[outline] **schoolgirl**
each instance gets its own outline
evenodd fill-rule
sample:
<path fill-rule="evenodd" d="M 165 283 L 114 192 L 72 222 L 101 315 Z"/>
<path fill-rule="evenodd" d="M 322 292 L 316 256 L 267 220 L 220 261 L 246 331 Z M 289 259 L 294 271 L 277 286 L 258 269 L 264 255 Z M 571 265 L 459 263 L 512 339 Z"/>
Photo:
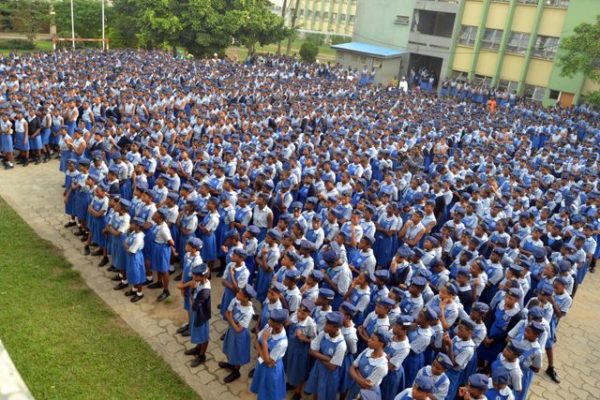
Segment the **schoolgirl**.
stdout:
<path fill-rule="evenodd" d="M 192 270 L 203 263 L 200 253 L 203 245 L 201 239 L 192 236 L 188 241 L 184 249 L 185 251 L 182 261 L 183 268 L 182 277 L 182 281 L 176 287 L 181 290 L 184 300 L 184 309 L 186 312 L 187 322 L 176 331 L 183 336 L 190 336 L 190 327 L 189 323 L 191 310 L 191 294 L 195 283 L 192 274 Z"/>
<path fill-rule="evenodd" d="M 143 285 L 145 281 L 145 271 L 143 250 L 144 244 L 144 239 L 143 226 L 146 221 L 141 218 L 135 217 L 131 220 L 130 231 L 123 244 L 126 254 L 126 272 L 128 281 L 133 287 L 128 291 L 124 295 L 131 297 L 130 301 L 134 303 L 140 301 L 143 297 Z"/>
<path fill-rule="evenodd" d="M 300 400 L 302 397 L 302 388 L 307 378 L 310 371 L 310 363 L 309 350 L 311 341 L 317 336 L 317 329 L 316 324 L 310 315 L 314 308 L 314 303 L 308 299 L 303 299 L 297 312 L 290 317 L 288 329 L 288 348 L 286 356 L 286 375 L 287 383 L 294 388 L 293 400 Z"/>
<path fill-rule="evenodd" d="M 205 262 L 192 267 L 191 272 L 193 278 L 189 283 L 189 287 L 192 291 L 191 298 L 191 305 L 189 326 L 191 343 L 196 346 L 185 351 L 184 355 L 193 355 L 197 357 L 191 362 L 190 366 L 194 368 L 202 364 L 206 361 L 206 352 L 209 341 L 211 310 L 211 285 L 208 279 L 209 270 Z M 198 249 L 190 245 L 190 249 L 197 253 Z"/>
<path fill-rule="evenodd" d="M 169 217 L 169 210 L 165 208 L 161 208 L 153 215 L 153 219 L 156 225 L 156 229 L 153 241 L 151 257 L 151 269 L 157 273 L 157 281 L 162 284 L 163 291 L 156 300 L 160 302 L 164 300 L 170 296 L 169 287 L 169 269 L 171 252 L 176 253 L 175 245 L 166 221 Z"/>

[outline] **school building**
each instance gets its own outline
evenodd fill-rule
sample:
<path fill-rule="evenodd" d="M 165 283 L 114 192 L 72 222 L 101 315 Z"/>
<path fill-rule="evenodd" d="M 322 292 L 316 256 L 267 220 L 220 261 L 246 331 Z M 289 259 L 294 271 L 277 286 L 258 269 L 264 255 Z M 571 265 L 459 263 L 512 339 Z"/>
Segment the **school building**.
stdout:
<path fill-rule="evenodd" d="M 563 38 L 571 35 L 575 26 L 583 22 L 594 23 L 596 17 L 600 12 L 600 0 L 461 0 L 458 6 L 457 19 L 453 35 L 448 71 L 453 77 L 462 76 L 471 81 L 480 82 L 484 81 L 492 85 L 501 87 L 549 105 L 559 102 L 562 106 L 568 106 L 579 101 L 582 94 L 594 89 L 594 84 L 581 74 L 568 78 L 560 76 L 560 68 L 557 61 L 560 52 L 559 43 Z"/>
<path fill-rule="evenodd" d="M 549 105 L 559 102 L 564 106 L 579 102 L 583 93 L 599 89 L 598 85 L 580 74 L 570 78 L 560 76 L 560 68 L 557 63 L 560 39 L 572 35 L 574 27 L 583 22 L 595 23 L 596 15 L 600 14 L 600 0 L 358 0 L 351 49 L 337 47 L 337 61 L 343 64 L 354 67 L 362 64 L 366 66 L 379 65 L 382 59 L 368 53 L 361 54 L 358 50 L 366 44 L 379 47 L 379 54 L 384 54 L 386 49 L 402 53 L 402 57 L 397 57 L 395 74 L 388 59 L 386 70 L 379 73 L 376 82 L 381 82 L 405 75 L 411 69 L 417 70 L 423 67 L 432 72 L 438 84 L 448 77 L 460 78 L 476 83 L 484 83 L 505 89 Z"/>
<path fill-rule="evenodd" d="M 297 3 L 299 8 L 296 12 L 296 20 L 295 25 L 301 33 L 312 33 L 323 34 L 329 36 L 352 36 L 356 16 L 357 4 L 357 0 L 287 0 L 285 18 L 287 26 L 291 25 L 292 15 Z M 272 10 L 280 15 L 282 11 L 284 0 L 274 0 Z"/>

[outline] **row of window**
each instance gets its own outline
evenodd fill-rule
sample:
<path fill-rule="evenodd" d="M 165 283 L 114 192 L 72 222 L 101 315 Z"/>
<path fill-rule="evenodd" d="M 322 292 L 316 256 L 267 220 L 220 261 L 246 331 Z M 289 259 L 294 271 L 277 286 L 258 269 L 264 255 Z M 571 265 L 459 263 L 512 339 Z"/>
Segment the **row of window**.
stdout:
<path fill-rule="evenodd" d="M 523 97 L 536 101 L 541 101 L 543 100 L 546 88 L 545 87 L 525 84 L 523 92 Z M 515 93 L 518 87 L 518 82 L 506 80 L 499 80 L 497 87 L 509 93 Z M 470 82 L 472 86 L 487 85 L 492 81 L 492 77 L 476 74 Z M 453 71 L 450 78 L 461 80 L 465 80 L 467 74 L 457 71 Z M 550 99 L 557 100 L 559 92 L 551 90 L 549 96 Z"/>
<path fill-rule="evenodd" d="M 567 8 L 569 6 L 570 0 L 542 0 L 543 4 L 547 6 Z M 532 5 L 536 5 L 538 4 L 538 0 L 517 0 L 517 3 L 521 4 Z M 502 2 L 507 3 L 510 1 L 508 0 L 492 0 L 496 2 Z M 443 0 L 439 0 L 437 1 L 441 1 Z"/>
<path fill-rule="evenodd" d="M 339 3 L 346 4 L 344 3 L 356 4 L 357 2 L 357 0 L 312 0 L 306 0 L 302 2 L 305 4 L 309 3 L 316 4 L 320 3 L 322 1 L 325 3 L 331 3 L 335 4 Z"/>
<path fill-rule="evenodd" d="M 354 15 L 349 15 L 342 13 L 338 15 L 338 13 L 330 13 L 326 11 L 321 13 L 320 11 L 304 10 L 298 10 L 298 17 L 302 18 L 311 19 L 322 19 L 334 23 L 347 23 L 349 24 L 354 23 L 355 17 Z"/>
<path fill-rule="evenodd" d="M 538 35 L 533 50 L 533 56 L 536 57 L 550 59 L 554 57 L 558 49 L 559 43 L 559 38 L 550 36 Z M 530 34 L 521 32 L 511 32 L 508 41 L 506 51 L 511 53 L 520 54 L 525 54 L 529 43 Z M 486 28 L 483 34 L 481 42 L 481 49 L 495 50 L 499 48 L 503 33 L 503 30 Z M 458 40 L 460 44 L 468 46 L 473 46 L 476 40 L 478 27 L 472 26 L 462 26 Z"/>

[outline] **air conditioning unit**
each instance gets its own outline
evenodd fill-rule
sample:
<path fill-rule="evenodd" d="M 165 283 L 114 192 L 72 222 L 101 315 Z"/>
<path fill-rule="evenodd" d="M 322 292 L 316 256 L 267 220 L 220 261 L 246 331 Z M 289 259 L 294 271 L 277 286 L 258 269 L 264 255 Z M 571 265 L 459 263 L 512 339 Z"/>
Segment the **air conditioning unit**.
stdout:
<path fill-rule="evenodd" d="M 410 20 L 411 19 L 407 16 L 405 16 L 397 15 L 395 20 L 394 24 L 399 25 L 408 25 Z"/>

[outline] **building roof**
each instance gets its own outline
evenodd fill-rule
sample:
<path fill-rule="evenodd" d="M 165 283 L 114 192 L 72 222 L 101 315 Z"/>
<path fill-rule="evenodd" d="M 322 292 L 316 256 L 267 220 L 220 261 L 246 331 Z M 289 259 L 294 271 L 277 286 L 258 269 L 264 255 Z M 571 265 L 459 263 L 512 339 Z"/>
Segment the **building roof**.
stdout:
<path fill-rule="evenodd" d="M 361 42 L 351 42 L 330 46 L 334 49 L 344 51 L 367 55 L 379 58 L 396 58 L 408 53 L 408 50 L 397 50 Z"/>

